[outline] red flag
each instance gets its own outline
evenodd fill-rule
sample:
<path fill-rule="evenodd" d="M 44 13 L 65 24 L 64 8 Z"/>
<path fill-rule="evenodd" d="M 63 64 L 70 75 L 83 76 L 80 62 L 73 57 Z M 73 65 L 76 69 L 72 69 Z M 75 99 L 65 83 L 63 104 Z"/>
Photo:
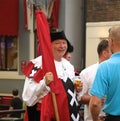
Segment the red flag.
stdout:
<path fill-rule="evenodd" d="M 38 10 L 36 10 L 36 21 L 37 29 L 38 39 L 39 39 L 42 52 L 42 59 L 43 75 L 47 72 L 53 72 L 54 76 L 54 80 L 50 85 L 51 90 L 55 93 L 57 102 L 59 117 L 60 117 L 60 121 L 70 121 L 68 105 L 68 102 L 66 93 L 61 80 L 59 79 L 58 79 L 55 67 L 54 60 L 52 52 L 50 36 L 49 26 L 46 17 L 42 11 Z M 42 101 L 41 112 L 41 121 L 51 121 L 51 119 L 55 119 L 55 113 L 53 108 L 53 104 L 51 94 L 50 92 L 46 97 L 44 97 Z"/>
<path fill-rule="evenodd" d="M 53 56 L 51 46 L 50 33 L 49 29 L 48 22 L 43 12 L 39 10 L 37 10 L 36 13 L 36 19 L 37 33 L 38 39 L 40 42 L 40 47 L 42 51 L 42 60 L 43 74 L 45 74 L 45 73 L 50 71 L 54 73 L 54 79 L 57 80 L 57 76 L 55 68 Z M 52 89 L 54 89 L 54 85 L 52 83 L 51 88 Z M 49 58 L 49 62 L 48 60 Z"/>
<path fill-rule="evenodd" d="M 24 0 L 24 25 L 27 30 L 28 28 L 28 23 L 27 20 L 28 22 L 27 17 L 27 2 L 28 1 Z"/>
<path fill-rule="evenodd" d="M 54 28 L 58 28 L 58 26 L 59 14 L 60 0 L 56 0 L 54 3 L 52 17 L 53 23 L 52 24 L 53 29 Z"/>
<path fill-rule="evenodd" d="M 24 115 L 24 121 L 28 121 L 28 114 L 27 107 Z"/>
<path fill-rule="evenodd" d="M 0 0 L 0 35 L 7 36 L 18 36 L 19 24 L 19 0 L 10 0 L 12 1 L 8 0 Z"/>

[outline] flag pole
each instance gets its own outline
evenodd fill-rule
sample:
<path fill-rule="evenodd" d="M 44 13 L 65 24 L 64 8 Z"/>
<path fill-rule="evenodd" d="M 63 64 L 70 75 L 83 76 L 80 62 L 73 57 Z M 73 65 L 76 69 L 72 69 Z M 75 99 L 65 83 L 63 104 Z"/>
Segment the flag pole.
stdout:
<path fill-rule="evenodd" d="M 52 96 L 52 98 L 54 109 L 55 113 L 56 121 L 60 121 L 58 110 L 57 104 L 56 97 L 54 92 L 51 92 Z"/>

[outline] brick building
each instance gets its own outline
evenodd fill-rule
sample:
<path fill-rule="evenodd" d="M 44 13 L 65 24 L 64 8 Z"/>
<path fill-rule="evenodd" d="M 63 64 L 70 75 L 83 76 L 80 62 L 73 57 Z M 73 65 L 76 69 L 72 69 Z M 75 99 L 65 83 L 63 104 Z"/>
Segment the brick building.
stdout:
<path fill-rule="evenodd" d="M 87 22 L 99 22 L 114 21 L 120 21 L 120 0 L 87 0 L 87 5 L 86 9 L 87 7 L 86 13 L 87 17 L 86 20 L 87 18 Z"/>
<path fill-rule="evenodd" d="M 86 0 L 86 66 L 88 66 L 92 64 L 97 62 L 98 56 L 96 50 L 98 44 L 100 40 L 104 39 L 108 39 L 108 31 L 110 28 L 111 27 L 115 25 L 120 25 L 120 0 Z M 92 54 L 92 59 L 91 56 L 91 52 Z"/>

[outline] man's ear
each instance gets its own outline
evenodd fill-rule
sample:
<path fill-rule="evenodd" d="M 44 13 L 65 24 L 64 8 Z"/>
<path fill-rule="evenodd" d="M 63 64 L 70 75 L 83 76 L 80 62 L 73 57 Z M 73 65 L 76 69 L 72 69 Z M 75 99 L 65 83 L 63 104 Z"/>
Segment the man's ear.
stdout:
<path fill-rule="evenodd" d="M 107 50 L 103 50 L 102 53 L 102 54 L 104 57 L 105 58 L 109 57 L 108 56 L 108 54 Z"/>
<path fill-rule="evenodd" d="M 109 39 L 109 45 L 112 46 L 113 44 L 113 39 Z"/>

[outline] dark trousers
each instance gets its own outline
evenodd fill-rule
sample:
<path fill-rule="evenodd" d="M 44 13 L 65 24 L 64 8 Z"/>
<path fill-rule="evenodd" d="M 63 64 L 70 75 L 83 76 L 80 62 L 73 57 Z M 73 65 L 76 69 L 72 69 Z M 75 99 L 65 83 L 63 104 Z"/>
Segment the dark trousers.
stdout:
<path fill-rule="evenodd" d="M 36 105 L 29 107 L 27 105 L 28 115 L 28 121 L 40 121 L 40 111 L 37 111 L 36 108 L 37 105 Z"/>
<path fill-rule="evenodd" d="M 120 121 L 120 116 L 116 116 L 108 115 L 105 117 L 105 121 Z"/>

